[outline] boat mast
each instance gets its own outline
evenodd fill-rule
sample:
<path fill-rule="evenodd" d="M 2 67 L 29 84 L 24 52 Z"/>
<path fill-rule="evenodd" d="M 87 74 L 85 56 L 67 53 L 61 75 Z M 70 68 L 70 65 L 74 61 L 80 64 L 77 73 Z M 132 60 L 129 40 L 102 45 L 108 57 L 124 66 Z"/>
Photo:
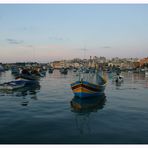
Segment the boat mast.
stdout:
<path fill-rule="evenodd" d="M 99 72 L 98 68 L 98 64 L 95 63 L 95 67 L 96 71 L 95 69 L 96 79 L 96 83 L 98 83 L 98 76 Z"/>

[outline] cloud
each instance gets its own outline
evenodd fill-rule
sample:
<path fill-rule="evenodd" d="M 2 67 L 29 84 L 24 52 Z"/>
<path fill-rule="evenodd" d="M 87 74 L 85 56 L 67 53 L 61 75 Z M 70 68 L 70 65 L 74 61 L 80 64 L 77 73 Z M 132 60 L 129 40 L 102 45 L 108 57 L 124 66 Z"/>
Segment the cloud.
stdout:
<path fill-rule="evenodd" d="M 19 40 L 9 38 L 7 38 L 6 41 L 10 44 L 21 44 L 25 42 L 21 40 Z"/>

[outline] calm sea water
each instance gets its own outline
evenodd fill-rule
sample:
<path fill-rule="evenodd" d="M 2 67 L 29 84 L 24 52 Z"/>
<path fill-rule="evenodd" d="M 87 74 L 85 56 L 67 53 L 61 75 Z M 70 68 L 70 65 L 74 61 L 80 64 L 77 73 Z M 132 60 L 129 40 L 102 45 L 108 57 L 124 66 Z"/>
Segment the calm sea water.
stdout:
<path fill-rule="evenodd" d="M 80 110 L 78 108 L 74 108 L 71 104 L 72 101 L 76 101 L 71 90 L 70 85 L 72 74 L 70 71 L 68 75 L 61 75 L 56 69 L 52 75 L 47 72 L 46 77 L 40 79 L 40 86 L 22 89 L 17 91 L 0 91 L 0 144 L 11 144 L 51 144 L 88 144 L 127 144 L 148 143 L 148 79 L 142 74 L 123 73 L 125 78 L 124 83 L 117 87 L 111 80 L 111 75 L 108 75 L 108 83 L 105 92 L 105 97 L 103 97 L 102 101 L 95 101 L 91 103 L 96 105 L 93 105 L 88 110 L 87 108 Z M 14 79 L 10 71 L 4 73 L 0 73 L 0 83 Z M 79 101 L 82 103 L 87 103 Z"/>

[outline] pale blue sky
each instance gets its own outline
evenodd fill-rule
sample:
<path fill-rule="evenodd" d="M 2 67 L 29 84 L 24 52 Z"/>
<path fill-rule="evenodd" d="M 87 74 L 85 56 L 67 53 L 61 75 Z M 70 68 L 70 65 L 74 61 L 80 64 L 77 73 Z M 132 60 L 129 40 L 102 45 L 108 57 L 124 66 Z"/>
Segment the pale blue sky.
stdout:
<path fill-rule="evenodd" d="M 83 48 L 86 48 L 86 59 L 90 56 L 104 56 L 108 58 L 115 57 L 136 57 L 140 58 L 148 56 L 148 4 L 78 4 L 10 4 L 8 5 L 0 4 L 0 62 L 34 61 L 43 62 L 47 62 L 53 60 L 70 59 L 76 57 L 83 58 Z"/>

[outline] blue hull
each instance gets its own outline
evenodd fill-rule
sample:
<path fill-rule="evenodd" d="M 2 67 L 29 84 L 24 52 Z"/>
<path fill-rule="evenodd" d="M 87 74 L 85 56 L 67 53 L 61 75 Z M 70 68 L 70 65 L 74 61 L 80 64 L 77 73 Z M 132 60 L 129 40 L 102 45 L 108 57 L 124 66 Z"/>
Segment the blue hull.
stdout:
<path fill-rule="evenodd" d="M 103 94 L 105 89 L 105 84 L 101 85 L 98 85 L 90 83 L 86 81 L 81 81 L 83 82 L 79 81 L 75 81 L 77 82 L 71 84 L 72 89 L 75 96 L 81 98 L 91 97 L 95 97 L 99 96 Z"/>
<path fill-rule="evenodd" d="M 101 96 L 104 92 L 93 93 L 93 94 L 81 92 L 79 93 L 74 93 L 75 96 L 80 98 L 93 97 Z"/>
<path fill-rule="evenodd" d="M 19 84 L 20 83 L 25 83 L 25 86 L 35 85 L 38 84 L 38 81 L 34 80 L 21 80 L 17 81 L 14 81 Z"/>

